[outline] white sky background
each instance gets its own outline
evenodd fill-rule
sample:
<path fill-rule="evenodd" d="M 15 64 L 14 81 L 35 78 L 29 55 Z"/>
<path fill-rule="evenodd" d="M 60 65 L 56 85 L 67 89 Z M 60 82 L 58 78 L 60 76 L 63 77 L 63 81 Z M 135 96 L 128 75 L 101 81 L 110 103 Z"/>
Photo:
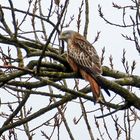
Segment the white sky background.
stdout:
<path fill-rule="evenodd" d="M 130 28 L 124 28 L 126 29 L 111 26 L 107 24 L 99 17 L 98 8 L 98 4 L 100 4 L 104 13 L 104 16 L 109 20 L 115 23 L 121 24 L 122 22 L 122 12 L 116 9 L 112 8 L 112 0 L 89 0 L 90 2 L 90 20 L 88 34 L 87 38 L 89 42 L 93 42 L 97 32 L 101 31 L 100 37 L 98 41 L 94 45 L 97 50 L 97 51 L 101 56 L 101 51 L 104 46 L 106 48 L 104 65 L 109 66 L 109 56 L 112 55 L 113 57 L 114 69 L 117 69 L 121 71 L 125 71 L 121 62 L 123 50 L 124 47 L 126 50 L 126 57 L 129 61 L 130 66 L 132 62 L 132 60 L 136 60 L 136 67 L 135 74 L 140 75 L 139 66 L 140 68 L 140 60 L 139 62 L 140 57 L 138 53 L 135 48 L 134 44 L 130 42 L 125 40 L 121 35 L 121 33 L 129 35 L 132 35 L 132 29 Z M 82 125 L 84 124 L 81 119 L 81 122 L 76 127 L 73 123 L 69 124 L 72 129 L 73 127 L 72 131 L 77 140 L 80 139 L 84 139 L 88 140 L 89 136 L 88 137 L 88 132 L 86 132 L 86 127 Z M 72 120 L 75 116 L 79 117 L 81 113 L 79 106 L 75 108 L 76 104 L 72 102 L 68 104 L 67 114 L 69 118 L 69 121 L 72 122 Z M 70 0 L 69 8 L 67 16 L 68 18 L 74 14 L 76 19 L 77 19 L 78 13 L 78 8 L 81 4 L 81 0 Z M 47 98 L 41 97 L 40 96 L 39 102 L 36 97 L 37 96 L 33 96 L 28 103 L 33 106 L 34 111 L 44 106 L 46 99 Z M 13 0 L 13 3 L 16 8 L 25 10 L 26 8 L 27 10 L 27 0 Z M 119 5 L 126 5 L 131 4 L 131 0 L 113 0 L 113 2 L 118 4 Z M 51 115 L 54 110 L 49 113 L 44 114 L 46 115 L 41 116 L 42 120 L 38 121 L 39 122 L 35 121 L 30 122 L 31 124 L 36 125 L 37 125 L 37 123 L 43 122 L 46 117 Z M 139 132 L 139 128 L 140 122 L 136 127 L 133 139 L 138 140 Z M 65 140 L 69 138 L 64 128 L 64 133 L 60 132 L 62 133 L 61 140 Z M 76 30 L 76 20 L 74 20 L 70 27 L 68 29 Z M 49 0 L 44 0 L 44 10 L 48 8 L 49 6 L 48 4 Z M 87 106 L 87 110 L 90 110 L 94 108 L 94 106 L 91 102 Z M 0 0 L 1 5 L 9 5 L 7 1 L 8 0 Z M 34 140 L 38 140 L 41 133 L 39 131 L 39 135 L 34 136 Z M 83 33 L 84 21 L 82 21 L 83 23 L 80 30 L 81 34 Z M 25 30 L 29 30 L 30 26 L 27 21 L 27 25 L 25 26 Z M 129 13 L 127 17 L 126 15 L 126 19 L 130 22 L 129 15 Z M 24 135 L 20 134 L 24 136 L 19 140 L 25 140 Z M 7 100 L 7 98 L 6 97 L 2 98 L 0 94 L 1 99 Z M 93 120 L 92 119 L 93 116 L 89 116 L 89 120 Z M 108 119 L 108 125 L 112 125 L 112 124 Z M 4 91 L 0 89 L 1 94 Z M 0 119 L 0 127 L 1 125 L 2 119 L 1 121 Z M 110 128 L 115 129 L 113 126 Z M 11 22 L 9 16 L 9 22 Z M 93 128 L 94 126 L 94 121 L 93 123 Z M 115 135 L 114 131 L 112 132 Z M 95 127 L 94 130 L 96 132 Z M 43 136 L 41 139 L 43 140 Z M 46 127 L 43 128 L 46 129 Z M 121 115 L 121 110 L 120 113 Z"/>

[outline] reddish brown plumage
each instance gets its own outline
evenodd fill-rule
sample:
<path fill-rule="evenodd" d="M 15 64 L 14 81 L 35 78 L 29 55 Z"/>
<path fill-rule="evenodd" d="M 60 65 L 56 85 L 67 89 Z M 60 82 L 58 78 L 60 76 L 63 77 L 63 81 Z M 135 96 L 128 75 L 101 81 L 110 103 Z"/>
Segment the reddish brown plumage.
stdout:
<path fill-rule="evenodd" d="M 84 79 L 88 81 L 89 81 L 89 83 L 95 99 L 96 101 L 100 100 L 101 90 L 100 86 L 98 84 L 94 78 L 94 76 L 101 74 L 102 72 L 100 60 L 95 49 L 94 48 L 85 38 L 78 33 L 73 31 L 65 31 L 60 35 L 60 39 L 61 39 L 65 40 L 68 44 L 67 49 L 68 49 L 67 58 L 68 62 L 72 68 L 73 70 L 73 71 L 77 72 L 79 71 Z"/>
<path fill-rule="evenodd" d="M 89 74 L 85 71 L 81 69 L 80 68 L 80 72 L 82 76 L 85 80 L 89 81 L 89 83 L 91 87 L 92 92 L 95 99 L 97 102 L 100 98 L 101 100 L 100 96 L 101 92 L 101 88 L 91 75 Z"/>
<path fill-rule="evenodd" d="M 68 57 L 67 59 L 69 63 L 73 70 L 73 71 L 78 72 L 79 71 L 84 79 L 87 81 L 89 81 L 93 95 L 96 101 L 98 101 L 100 97 L 100 92 L 101 88 L 90 74 L 89 74 L 85 71 L 81 69 L 83 68 L 78 68 L 77 64 L 70 58 Z"/>

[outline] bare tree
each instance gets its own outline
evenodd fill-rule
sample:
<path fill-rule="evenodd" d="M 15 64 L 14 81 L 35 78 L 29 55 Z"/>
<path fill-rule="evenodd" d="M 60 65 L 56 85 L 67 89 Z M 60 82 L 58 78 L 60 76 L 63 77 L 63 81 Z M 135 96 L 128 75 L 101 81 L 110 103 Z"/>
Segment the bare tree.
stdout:
<path fill-rule="evenodd" d="M 60 0 L 55 0 L 45 1 L 45 3 L 48 7 L 44 10 L 44 0 L 27 0 L 28 5 L 26 10 L 15 8 L 14 1 L 8 0 L 8 6 L 0 4 L 0 72 L 1 102 L 0 121 L 2 124 L 0 130 L 1 140 L 12 139 L 16 140 L 21 138 L 20 134 L 30 140 L 34 139 L 39 135 L 40 139 L 66 139 L 64 135 L 62 138 L 63 131 L 67 132 L 69 139 L 73 140 L 77 139 L 73 129 L 82 122 L 82 127 L 86 127 L 85 135 L 89 135 L 87 139 L 95 140 L 96 139 L 124 139 L 129 140 L 133 138 L 132 134 L 136 124 L 140 121 L 139 113 L 140 107 L 140 99 L 138 95 L 140 86 L 140 76 L 133 74 L 137 63 L 133 61 L 131 66 L 128 65 L 128 61 L 125 56 L 127 50 L 123 50 L 122 62 L 125 72 L 122 72 L 114 69 L 113 56 L 110 56 L 110 66 L 103 66 L 103 75 L 96 77 L 99 82 L 104 85 L 112 93 L 110 98 L 105 98 L 105 102 L 100 102 L 94 105 L 92 96 L 90 96 L 91 90 L 88 84 L 84 82 L 84 87 L 80 85 L 81 79 L 81 75 L 72 71 L 66 59 L 65 46 L 64 42 L 59 42 L 59 35 L 62 30 L 69 28 L 73 21 L 76 21 L 77 26 L 77 30 L 79 33 L 81 26 L 81 21 L 84 17 L 84 31 L 83 36 L 88 37 L 89 17 L 89 0 L 82 0 L 77 7 L 79 11 L 77 17 L 74 15 L 68 15 L 68 11 L 70 6 L 69 0 L 62 1 Z M 134 43 L 135 48 L 139 54 L 140 52 L 140 47 L 139 43 L 140 31 L 139 25 L 140 19 L 140 15 L 139 8 L 140 4 L 138 0 L 130 0 L 130 5 L 122 6 L 112 2 L 112 6 L 117 9 L 122 13 L 122 24 L 116 24 L 106 18 L 102 9 L 101 5 L 98 6 L 99 16 L 107 23 L 117 28 L 133 28 L 133 34 L 129 35 L 121 34 L 125 39 Z M 125 16 L 131 11 L 135 14 L 129 15 L 130 21 L 128 24 L 125 20 Z M 79 116 L 75 116 L 74 103 L 80 112 Z M 103 48 L 101 60 L 103 65 L 104 60 L 105 48 Z M 93 42 L 97 42 L 101 33 L 99 31 Z M 71 113 L 67 113 L 70 108 Z M 36 103 L 39 107 L 35 108 Z M 81 131 L 80 126 L 78 131 Z"/>

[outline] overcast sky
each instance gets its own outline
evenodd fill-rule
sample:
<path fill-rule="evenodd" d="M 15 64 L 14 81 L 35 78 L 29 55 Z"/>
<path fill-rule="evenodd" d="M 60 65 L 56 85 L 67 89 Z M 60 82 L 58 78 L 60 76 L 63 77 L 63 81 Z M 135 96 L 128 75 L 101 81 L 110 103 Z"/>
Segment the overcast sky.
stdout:
<path fill-rule="evenodd" d="M 130 63 L 131 65 L 132 61 L 132 60 L 136 60 L 137 66 L 136 73 L 134 74 L 140 74 L 139 68 L 140 66 L 140 60 L 139 62 L 140 57 L 134 46 L 134 44 L 130 42 L 125 40 L 121 35 L 123 32 L 123 34 L 132 35 L 132 29 L 130 28 L 124 28 L 126 29 L 111 26 L 107 24 L 99 17 L 98 8 L 98 4 L 100 4 L 104 13 L 104 16 L 109 20 L 115 23 L 121 24 L 122 22 L 122 12 L 116 9 L 112 8 L 112 1 L 107 0 L 89 0 L 90 2 L 90 17 L 88 34 L 87 39 L 92 43 L 98 31 L 101 31 L 100 37 L 98 41 L 94 45 L 100 55 L 101 55 L 101 51 L 104 46 L 106 48 L 104 65 L 109 66 L 109 56 L 111 55 L 113 56 L 114 68 L 120 70 L 124 71 L 123 66 L 121 62 L 123 50 L 125 48 L 127 52 L 126 51 L 126 56 Z M 70 0 L 67 17 L 70 16 L 75 15 L 76 19 L 78 15 L 78 8 L 81 4 L 81 0 Z M 85 128 L 83 131 L 83 124 L 81 121 L 80 124 L 77 126 L 70 124 L 74 129 L 73 132 L 75 135 L 77 139 L 86 139 L 88 138 L 88 134 L 84 132 Z M 75 103 L 72 102 L 67 105 L 70 106 L 67 110 L 67 115 L 68 115 L 71 122 L 75 116 L 79 116 L 78 113 L 80 114 L 80 107 L 77 107 L 77 109 L 75 109 Z M 27 10 L 27 1 L 29 0 L 13 0 L 13 2 L 16 8 L 25 10 L 26 8 Z M 124 5 L 131 4 L 131 0 L 114 0 L 113 2 L 119 3 L 117 4 L 119 5 Z M 48 8 L 49 4 L 49 0 L 44 0 L 43 2 L 44 10 Z M 139 124 L 137 129 L 136 130 L 133 139 L 137 140 L 139 135 Z M 75 20 L 68 29 L 76 30 L 76 20 Z M 40 104 L 41 103 L 34 102 L 35 103 L 31 103 L 36 109 Z M 1 0 L 1 4 L 4 5 L 9 5 L 7 1 L 5 0 Z M 83 33 L 84 21 L 82 21 L 83 23 L 81 27 L 80 33 L 82 34 Z M 126 21 L 130 22 L 129 16 L 130 12 L 126 17 Z M 68 136 L 65 132 L 64 134 L 65 138 L 60 140 L 66 140 L 66 136 L 67 138 Z M 46 103 L 44 97 L 40 99 L 42 99 L 42 103 Z M 32 121 L 33 125 L 38 122 L 36 121 Z M 34 140 L 40 139 L 36 136 L 35 138 L 34 136 Z M 90 108 L 92 104 L 90 102 L 89 104 L 89 108 Z M 31 26 L 26 26 L 27 30 Z M 9 19 L 9 22 L 11 22 L 9 17 L 8 17 L 8 13 L 7 16 Z M 77 131 L 79 131 L 79 127 L 81 127 L 80 132 Z M 26 140 L 23 138 L 19 139 L 22 140 Z M 49 116 L 52 113 L 48 113 Z M 40 118 L 44 119 L 44 116 Z M 92 121 L 92 117 L 90 115 L 91 119 Z M 34 100 L 34 97 L 31 99 Z M 0 91 L 4 91 L 2 90 L 0 89 Z M 73 113 L 77 113 L 77 115 L 75 114 Z M 78 134 L 81 133 L 80 135 Z"/>

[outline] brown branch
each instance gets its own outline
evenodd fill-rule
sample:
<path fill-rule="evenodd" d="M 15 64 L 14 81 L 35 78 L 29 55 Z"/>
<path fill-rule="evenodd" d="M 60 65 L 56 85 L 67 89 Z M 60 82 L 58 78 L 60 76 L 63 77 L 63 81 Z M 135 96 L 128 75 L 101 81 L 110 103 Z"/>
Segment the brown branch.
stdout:
<path fill-rule="evenodd" d="M 111 69 L 105 66 L 103 68 L 103 76 L 108 76 L 116 79 L 112 80 L 113 81 L 123 86 L 132 85 L 132 86 L 140 88 L 140 83 L 139 85 L 140 81 L 140 76 L 135 75 L 131 75 L 121 72 L 120 71 Z"/>
<path fill-rule="evenodd" d="M 68 5 L 69 1 L 70 0 L 66 0 L 65 3 L 64 7 L 61 13 L 60 17 L 57 22 L 55 26 L 50 34 L 44 47 L 42 51 L 42 53 L 38 61 L 37 70 L 37 74 L 38 74 L 40 69 L 40 65 L 45 53 L 46 49 L 50 42 L 53 35 L 58 27 L 60 23 L 64 13 Z"/>
<path fill-rule="evenodd" d="M 133 27 L 133 24 L 125 25 L 118 24 L 110 22 L 110 21 L 105 18 L 100 5 L 98 5 L 98 9 L 100 17 L 107 23 L 114 26 L 119 27 L 125 28 L 129 27 Z M 138 23 L 138 25 L 139 25 L 139 24 Z"/>
<path fill-rule="evenodd" d="M 129 104 L 134 106 L 135 107 L 140 110 L 140 98 L 138 98 L 135 94 L 128 90 L 124 88 L 118 84 L 112 81 L 110 81 L 104 78 L 104 77 L 99 76 L 97 77 L 96 77 L 100 84 L 105 85 L 106 88 L 110 90 L 124 98 Z"/>
<path fill-rule="evenodd" d="M 68 88 L 64 86 L 62 86 L 48 79 L 46 79 L 42 77 L 38 77 L 39 80 L 44 82 L 45 83 L 47 84 L 45 85 L 50 85 L 64 92 L 69 93 L 73 95 L 78 97 L 82 97 L 89 100 L 93 102 L 94 101 L 93 97 L 86 95 L 85 94 L 78 91 L 75 91 Z"/>
<path fill-rule="evenodd" d="M 25 118 L 10 124 L 6 125 L 1 128 L 0 129 L 0 136 L 3 135 L 1 134 L 7 130 L 11 129 L 12 128 L 16 128 L 14 127 L 22 125 L 38 117 L 51 110 L 59 106 L 65 104 L 63 103 L 68 103 L 66 102 L 73 100 L 71 99 L 75 98 L 75 96 L 68 96 L 66 97 L 61 100 L 60 100 L 55 103 L 45 107 L 36 112 L 29 116 Z"/>
<path fill-rule="evenodd" d="M 84 4 L 84 1 L 82 0 L 81 4 L 79 8 L 79 11 L 77 19 L 77 32 L 79 32 L 81 24 L 81 15 L 83 11 L 82 9 Z"/>
<path fill-rule="evenodd" d="M 125 73 L 118 70 L 114 70 L 109 68 L 110 67 L 104 66 L 102 67 L 103 71 L 103 76 L 106 76 L 111 77 L 117 79 L 121 78 L 130 77 L 130 75 Z"/>
<path fill-rule="evenodd" d="M 37 15 L 33 15 L 33 14 L 27 11 L 19 10 L 21 9 L 14 8 L 13 10 L 20 13 L 24 13 L 23 14 L 31 16 L 31 17 L 34 16 L 37 18 L 47 22 L 51 25 L 53 26 L 51 27 L 53 27 L 57 26 L 51 21 L 47 18 L 41 17 Z M 11 8 L 3 6 L 0 7 L 3 9 L 11 10 Z M 58 28 L 56 29 L 59 33 L 60 32 Z"/>
<path fill-rule="evenodd" d="M 89 1 L 87 0 L 85 0 L 85 22 L 84 33 L 85 39 L 87 36 L 88 29 L 89 23 Z"/>
<path fill-rule="evenodd" d="M 31 94 L 36 95 L 40 95 L 50 97 L 61 98 L 65 97 L 63 95 L 59 94 L 52 94 L 45 92 L 38 91 L 26 89 L 20 89 L 6 85 L 5 84 L 5 88 L 7 88 L 17 92 L 21 92 L 29 95 Z"/>
<path fill-rule="evenodd" d="M 82 113 L 83 116 L 88 130 L 90 137 L 91 140 L 94 140 L 93 131 L 92 133 L 91 127 L 89 123 L 88 117 L 86 111 L 86 110 L 81 98 L 79 98 L 81 107 Z"/>
<path fill-rule="evenodd" d="M 12 0 L 8 0 L 11 8 L 11 12 L 13 21 L 14 31 L 14 38 L 18 37 L 17 36 L 17 31 L 18 31 L 16 19 L 14 8 Z"/>
<path fill-rule="evenodd" d="M 17 107 L 12 113 L 6 121 L 4 122 L 2 127 L 6 126 L 6 125 L 10 124 L 10 123 L 14 117 L 18 114 L 21 109 L 25 104 L 28 99 L 30 94 L 25 94 L 24 98 L 23 99 L 19 104 Z"/>
<path fill-rule="evenodd" d="M 0 68 L 7 69 L 12 69 L 19 70 L 23 71 L 27 73 L 34 74 L 34 71 L 26 68 L 13 66 L 11 65 L 6 65 L 4 66 L 0 66 Z"/>
<path fill-rule="evenodd" d="M 12 73 L 11 72 L 8 76 L 8 74 L 6 75 L 4 74 L 0 75 L 0 86 L 2 86 L 8 82 L 9 81 L 21 76 L 27 74 L 27 72 L 23 71 L 16 71 Z"/>
<path fill-rule="evenodd" d="M 96 119 L 98 119 L 106 117 L 111 115 L 121 110 L 127 109 L 131 106 L 127 103 L 126 103 L 122 105 L 121 105 L 115 110 L 106 114 L 103 114 L 103 111 L 101 116 L 95 116 Z"/>
<path fill-rule="evenodd" d="M 67 121 L 65 115 L 63 111 L 62 112 L 63 107 L 57 107 L 58 110 L 62 118 L 62 120 L 65 126 L 71 140 L 75 140 L 72 133 Z M 55 98 L 53 98 L 54 103 L 56 103 L 57 102 Z M 53 96 L 53 93 L 52 94 Z"/>
<path fill-rule="evenodd" d="M 2 9 L 2 6 L 0 4 L 0 20 L 4 27 L 5 32 L 9 34 L 8 35 L 12 37 L 12 33 L 13 34 L 6 22 L 4 17 L 4 13 Z"/>

